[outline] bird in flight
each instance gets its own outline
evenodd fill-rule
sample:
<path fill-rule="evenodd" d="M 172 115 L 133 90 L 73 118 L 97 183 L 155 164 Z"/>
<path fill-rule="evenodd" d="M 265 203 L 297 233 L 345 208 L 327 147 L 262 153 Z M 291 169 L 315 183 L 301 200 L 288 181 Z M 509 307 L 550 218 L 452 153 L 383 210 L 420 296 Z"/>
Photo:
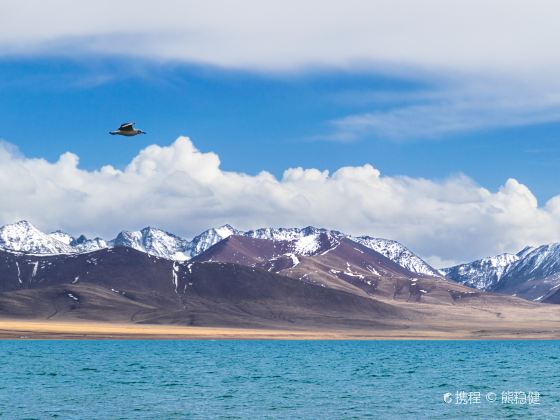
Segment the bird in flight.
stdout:
<path fill-rule="evenodd" d="M 110 134 L 113 135 L 134 136 L 140 134 L 145 134 L 147 133 L 139 129 L 134 128 L 135 123 L 131 122 L 127 123 L 122 123 L 118 129 L 114 131 L 110 131 Z"/>

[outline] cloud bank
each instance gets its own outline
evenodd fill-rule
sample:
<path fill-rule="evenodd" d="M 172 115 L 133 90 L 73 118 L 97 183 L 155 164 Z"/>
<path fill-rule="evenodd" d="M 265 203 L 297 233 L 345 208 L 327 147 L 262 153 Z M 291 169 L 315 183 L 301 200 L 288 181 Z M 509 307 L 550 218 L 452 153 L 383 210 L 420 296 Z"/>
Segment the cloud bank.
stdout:
<path fill-rule="evenodd" d="M 52 54 L 59 55 L 92 52 L 146 57 L 150 59 L 178 60 L 249 69 L 288 70 L 314 66 L 353 67 L 358 65 L 399 66 L 429 69 L 455 69 L 463 72 L 482 71 L 531 75 L 536 67 L 558 68 L 560 62 L 556 42 L 560 5 L 553 0 L 456 0 L 451 3 L 447 0 L 374 0 L 318 1 L 273 0 L 264 2 L 256 0 L 203 2 L 196 0 L 162 0 L 156 3 L 127 0 L 100 0 L 90 1 L 52 0 L 48 2 L 37 0 L 3 0 L 0 6 L 0 51 L 5 53 Z"/>
<path fill-rule="evenodd" d="M 217 154 L 198 151 L 187 137 L 180 137 L 168 147 L 152 145 L 142 150 L 122 171 L 108 165 L 94 171 L 80 170 L 78 156 L 66 152 L 55 162 L 24 157 L 10 144 L 0 144 L 0 224 L 27 218 L 44 230 L 64 229 L 75 234 L 82 232 L 112 237 L 121 229 L 136 229 L 148 225 L 155 226 L 189 237 L 211 226 L 229 223 L 241 229 L 250 229 L 265 226 L 300 226 L 313 225 L 336 229 L 353 234 L 366 234 L 399 240 L 435 264 L 462 261 L 506 251 L 516 251 L 528 244 L 560 241 L 560 196 L 554 197 L 540 208 L 530 189 L 511 178 L 496 192 L 481 187 L 464 175 L 438 181 L 416 178 L 383 176 L 371 165 L 341 168 L 332 173 L 315 169 L 289 168 L 279 180 L 266 171 L 253 175 L 221 170 Z"/>

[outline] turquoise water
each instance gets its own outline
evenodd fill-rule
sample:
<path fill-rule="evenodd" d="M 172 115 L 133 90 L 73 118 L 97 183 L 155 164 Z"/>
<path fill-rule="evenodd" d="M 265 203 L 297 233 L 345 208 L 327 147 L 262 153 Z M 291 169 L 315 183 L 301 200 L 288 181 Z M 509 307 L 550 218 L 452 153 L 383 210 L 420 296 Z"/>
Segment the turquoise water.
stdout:
<path fill-rule="evenodd" d="M 450 341 L 189 341 L 0 341 L 0 415 L 8 419 L 51 418 L 101 419 L 108 418 L 296 418 L 320 419 L 327 418 L 447 419 L 454 418 L 560 418 L 560 351 L 557 342 L 501 341 L 454 342 Z M 501 403 L 502 391 L 540 392 L 540 404 L 519 404 L 524 400 L 519 393 L 517 403 Z M 476 405 L 476 393 L 469 404 L 444 403 L 442 394 L 449 392 L 454 401 L 457 391 L 480 392 L 483 400 Z M 484 396 L 489 392 L 497 393 L 497 402 L 488 402 Z"/>

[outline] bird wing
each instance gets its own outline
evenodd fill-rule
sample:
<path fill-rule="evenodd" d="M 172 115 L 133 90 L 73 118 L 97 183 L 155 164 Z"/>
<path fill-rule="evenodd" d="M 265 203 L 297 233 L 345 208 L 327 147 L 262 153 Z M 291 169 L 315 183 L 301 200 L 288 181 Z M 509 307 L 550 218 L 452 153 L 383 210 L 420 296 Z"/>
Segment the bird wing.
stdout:
<path fill-rule="evenodd" d="M 133 129 L 133 124 L 135 123 L 123 123 L 119 128 L 120 131 L 132 131 Z"/>

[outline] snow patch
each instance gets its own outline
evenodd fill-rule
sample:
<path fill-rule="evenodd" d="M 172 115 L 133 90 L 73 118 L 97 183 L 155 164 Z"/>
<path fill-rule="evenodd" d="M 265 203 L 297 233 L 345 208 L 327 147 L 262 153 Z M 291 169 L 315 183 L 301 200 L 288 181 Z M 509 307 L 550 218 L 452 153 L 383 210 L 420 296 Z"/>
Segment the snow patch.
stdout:
<path fill-rule="evenodd" d="M 74 300 L 74 301 L 79 302 L 79 298 L 73 294 L 69 292 L 67 292 L 67 296 Z"/>
<path fill-rule="evenodd" d="M 33 263 L 33 267 L 31 277 L 32 279 L 36 276 L 38 268 L 39 263 L 40 262 L 36 261 Z"/>
<path fill-rule="evenodd" d="M 20 284 L 23 284 L 21 277 L 21 273 L 19 265 L 17 261 L 16 260 L 17 275 L 17 279 Z"/>
<path fill-rule="evenodd" d="M 292 253 L 285 254 L 290 257 L 292 261 L 292 268 L 296 267 L 300 262 L 300 261 L 296 255 Z"/>
<path fill-rule="evenodd" d="M 172 268 L 172 281 L 175 287 L 175 292 L 177 292 L 178 286 L 178 277 L 179 267 L 176 262 L 174 262 Z"/>

